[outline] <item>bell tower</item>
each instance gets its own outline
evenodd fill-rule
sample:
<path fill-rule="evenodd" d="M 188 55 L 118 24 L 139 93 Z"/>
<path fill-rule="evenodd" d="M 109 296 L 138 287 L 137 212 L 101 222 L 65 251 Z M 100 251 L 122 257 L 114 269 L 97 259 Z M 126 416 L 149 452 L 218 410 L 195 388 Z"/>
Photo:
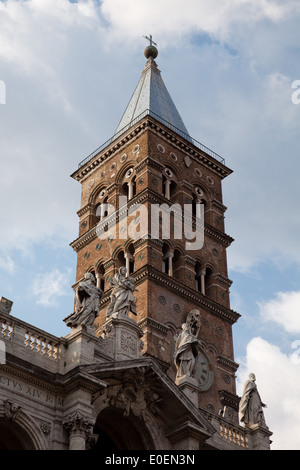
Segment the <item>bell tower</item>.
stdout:
<path fill-rule="evenodd" d="M 97 280 L 97 284 L 104 292 L 99 313 L 94 326 L 96 334 L 100 334 L 110 300 L 111 288 L 110 281 L 122 266 L 126 266 L 128 275 L 135 279 L 136 320 L 143 333 L 144 355 L 152 357 L 174 381 L 176 373 L 173 361 L 175 340 L 191 312 L 196 311 L 200 316 L 199 339 L 201 343 L 201 353 L 198 361 L 196 378 L 199 386 L 199 407 L 217 413 L 223 409 L 237 424 L 238 416 L 238 399 L 235 386 L 235 375 L 238 365 L 234 360 L 232 326 L 240 316 L 230 308 L 229 289 L 232 283 L 228 277 L 226 250 L 233 240 L 225 231 L 224 222 L 225 208 L 222 197 L 222 180 L 232 173 L 222 158 L 190 136 L 164 83 L 156 62 L 158 51 L 150 37 L 150 44 L 145 50 L 146 63 L 137 86 L 112 138 L 81 162 L 72 177 L 81 183 L 81 206 L 79 210 L 79 236 L 70 244 L 77 254 L 76 284 L 83 279 L 86 272 L 93 272 Z"/>

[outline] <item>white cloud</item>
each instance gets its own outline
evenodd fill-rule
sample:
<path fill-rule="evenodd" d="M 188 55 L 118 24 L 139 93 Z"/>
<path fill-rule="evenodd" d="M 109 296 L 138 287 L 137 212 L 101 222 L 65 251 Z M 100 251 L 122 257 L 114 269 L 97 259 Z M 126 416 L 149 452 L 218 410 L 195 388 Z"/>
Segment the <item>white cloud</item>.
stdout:
<path fill-rule="evenodd" d="M 9 274 L 13 274 L 15 270 L 15 264 L 11 257 L 8 255 L 4 256 L 0 256 L 0 270 L 2 270 L 8 273 Z"/>
<path fill-rule="evenodd" d="M 258 337 L 251 340 L 247 346 L 247 354 L 245 363 L 241 365 L 238 375 L 237 389 L 239 396 L 241 396 L 243 384 L 247 378 L 249 373 L 252 372 L 256 375 L 256 382 L 262 401 L 268 406 L 264 410 L 267 425 L 272 433 L 271 439 L 273 443 L 271 447 L 274 450 L 299 450 L 300 446 L 300 404 L 299 400 L 300 392 L 300 364 L 293 359 L 293 354 L 289 355 L 282 353 L 278 347 Z"/>
<path fill-rule="evenodd" d="M 26 1 L 9 0 L 0 3 L 0 58 L 16 70 L 20 71 L 32 79 L 32 87 L 35 87 L 36 83 L 43 84 L 44 91 L 53 99 L 59 100 L 66 112 L 75 112 L 69 100 L 63 79 L 65 61 L 73 45 L 73 39 L 78 35 L 84 35 L 93 29 L 96 40 L 101 28 L 100 11 L 93 0 L 86 0 L 76 3 L 72 3 L 68 0 L 30 0 Z"/>
<path fill-rule="evenodd" d="M 296 45 L 299 41 L 299 1 L 251 0 L 157 0 L 105 0 L 101 1 L 81 0 L 72 4 L 67 0 L 8 0 L 0 3 L 0 52 L 1 78 L 6 84 L 7 104 L 0 107 L 1 151 L 1 185 L 0 189 L 1 219 L 0 245 L 3 249 L 0 267 L 13 275 L 16 261 L 6 249 L 15 250 L 47 239 L 70 241 L 77 236 L 77 217 L 80 201 L 80 185 L 68 179 L 80 160 L 111 136 L 109 129 L 117 124 L 139 78 L 140 69 L 143 65 L 143 35 L 152 34 L 159 47 L 158 63 L 172 96 L 194 137 L 226 157 L 226 163 L 236 172 L 225 181 L 224 204 L 228 206 L 226 228 L 236 240 L 229 252 L 229 267 L 244 271 L 252 268 L 261 261 L 300 262 L 298 202 L 299 198 L 299 166 L 298 162 L 300 107 L 291 104 L 292 82 L 299 78 Z M 299 448 L 299 384 L 298 343 L 291 343 L 291 355 L 285 355 L 275 345 L 255 337 L 248 345 L 246 363 L 239 373 L 240 384 L 252 370 L 256 374 L 259 390 L 268 407 L 266 411 L 267 422 L 274 433 L 274 448 Z M 32 284 L 32 292 L 38 304 L 45 307 L 57 305 L 66 291 L 70 293 L 70 272 L 54 269 L 37 276 Z M 260 307 L 265 318 L 283 326 L 288 332 L 298 333 L 297 304 L 300 294 L 286 292 Z M 219 42 L 204 43 L 202 32 Z M 242 298 L 236 297 L 235 304 L 240 304 Z"/>
<path fill-rule="evenodd" d="M 8 76 L 3 76 L 7 86 L 7 105 L 1 108 L 2 144 L 5 156 L 2 169 L 5 175 L 0 190 L 1 200 L 5 200 L 3 192 L 10 192 L 10 207 L 3 205 L 2 213 L 7 222 L 1 232 L 1 246 L 16 246 L 19 240 L 37 241 L 60 233 L 72 237 L 77 227 L 67 230 L 77 220 L 73 216 L 78 208 L 72 202 L 81 189 L 64 183 L 79 161 L 111 135 L 104 132 L 110 122 L 116 125 L 139 78 L 138 64 L 132 64 L 134 51 L 143 46 L 142 35 L 152 33 L 162 49 L 185 46 L 192 34 L 205 32 L 237 49 L 237 58 L 219 45 L 200 48 L 187 46 L 185 56 L 165 57 L 166 62 L 159 65 L 166 74 L 169 62 L 187 82 L 186 89 L 178 79 L 170 74 L 166 84 L 170 91 L 178 91 L 183 117 L 187 116 L 195 130 L 194 136 L 209 146 L 219 143 L 215 150 L 230 155 L 227 162 L 237 174 L 228 180 L 228 199 L 223 201 L 230 207 L 227 216 L 229 233 L 237 240 L 231 250 L 230 266 L 239 270 L 247 269 L 264 257 L 280 256 L 295 259 L 299 242 L 296 235 L 299 231 L 298 221 L 292 216 L 297 195 L 295 190 L 291 197 L 281 189 L 276 205 L 272 202 L 282 181 L 278 156 L 282 154 L 283 140 L 291 145 L 287 158 L 291 164 L 293 141 L 297 126 L 300 107 L 291 104 L 291 83 L 295 78 L 280 70 L 284 52 L 293 50 L 287 31 L 271 29 L 270 25 L 285 24 L 299 9 L 298 3 L 292 0 L 284 2 L 265 0 L 254 2 L 249 0 L 221 1 L 187 0 L 184 7 L 180 0 L 153 0 L 150 4 L 144 0 L 105 0 L 101 2 L 86 0 L 71 3 L 67 0 L 9 0 L 0 4 L 0 62 Z M 292 187 L 296 187 L 297 170 L 289 175 Z M 122 87 L 118 67 L 122 68 Z M 129 70 L 138 71 L 131 75 L 129 84 Z M 254 168 L 260 168 L 260 174 L 254 173 Z M 292 219 L 295 230 L 289 230 Z M 270 167 L 274 173 L 270 179 Z M 119 66 L 113 63 L 119 59 Z M 272 59 L 272 67 L 267 69 Z"/>
<path fill-rule="evenodd" d="M 80 190 L 69 178 L 69 174 L 75 170 L 78 163 L 85 155 L 79 152 L 82 147 L 87 154 L 91 149 L 90 144 L 84 148 L 84 139 L 92 135 L 93 124 L 88 124 L 82 112 L 82 102 L 88 89 L 88 84 L 80 89 L 82 100 L 78 102 L 76 85 L 84 83 L 86 72 L 77 73 L 76 67 L 80 67 L 76 60 L 78 37 L 80 46 L 97 43 L 101 28 L 98 15 L 99 9 L 93 0 L 71 3 L 67 0 L 33 0 L 23 1 L 10 0 L 0 3 L 0 52 L 1 76 L 6 85 L 6 105 L 0 108 L 1 148 L 1 183 L 0 192 L 2 221 L 0 237 L 1 251 L 10 250 L 11 254 L 31 244 L 55 236 L 70 240 L 76 237 L 77 222 L 76 211 L 79 205 Z M 79 53 L 81 60 L 86 51 Z M 86 47 L 91 51 L 94 46 Z"/>
<path fill-rule="evenodd" d="M 205 32 L 221 40 L 227 40 L 232 38 L 232 29 L 234 25 L 239 24 L 247 25 L 265 19 L 278 22 L 295 10 L 298 6 L 294 0 L 287 1 L 283 3 L 273 0 L 262 0 L 258 1 L 248 0 L 237 0 L 231 1 L 223 0 L 186 0 L 183 7 L 182 0 L 152 0 L 150 4 L 148 0 L 126 0 L 102 0 L 102 12 L 110 24 L 111 33 L 121 38 L 125 36 L 132 39 L 136 38 L 137 32 L 144 34 L 148 31 L 163 38 L 163 43 L 166 36 L 170 42 L 172 36 L 175 44 L 188 34 Z"/>
<path fill-rule="evenodd" d="M 61 58 L 68 45 L 68 37 L 65 33 L 73 28 L 87 28 L 100 27 L 98 13 L 95 2 L 88 0 L 72 3 L 67 0 L 9 0 L 0 3 L 0 36 L 1 40 L 0 55 L 8 61 L 17 64 L 30 74 L 36 69 L 49 71 L 54 63 Z M 56 47 L 59 40 L 60 48 Z"/>
<path fill-rule="evenodd" d="M 260 314 L 262 319 L 267 322 L 269 321 L 273 321 L 282 326 L 286 332 L 291 333 L 296 333 L 300 334 L 300 291 L 295 291 L 293 292 L 278 292 L 275 298 L 268 301 L 259 303 Z"/>
<path fill-rule="evenodd" d="M 32 293 L 36 298 L 37 304 L 41 305 L 45 307 L 53 307 L 58 305 L 59 298 L 68 294 L 70 283 L 71 271 L 69 268 L 66 272 L 62 272 L 57 269 L 53 269 L 51 272 L 39 273 L 34 280 L 32 284 Z"/>
<path fill-rule="evenodd" d="M 228 130 L 222 146 L 228 147 L 229 165 L 235 172 L 225 183 L 224 202 L 229 207 L 227 215 L 226 229 L 236 240 L 229 251 L 231 268 L 242 272 L 250 269 L 262 261 L 270 261 L 284 266 L 293 263 L 300 263 L 299 237 L 300 219 L 295 216 L 296 206 L 299 195 L 299 186 L 297 182 L 297 176 L 300 169 L 297 154 L 299 139 L 300 106 L 291 104 L 292 88 L 292 78 L 275 71 L 260 78 L 260 83 L 255 85 L 254 89 L 250 89 L 248 97 L 239 95 L 241 89 L 236 89 L 236 95 L 231 95 L 231 104 L 234 112 L 229 111 L 229 115 L 222 117 Z M 220 119 L 216 125 L 217 129 L 222 126 Z M 293 167 L 293 171 L 286 170 Z"/>

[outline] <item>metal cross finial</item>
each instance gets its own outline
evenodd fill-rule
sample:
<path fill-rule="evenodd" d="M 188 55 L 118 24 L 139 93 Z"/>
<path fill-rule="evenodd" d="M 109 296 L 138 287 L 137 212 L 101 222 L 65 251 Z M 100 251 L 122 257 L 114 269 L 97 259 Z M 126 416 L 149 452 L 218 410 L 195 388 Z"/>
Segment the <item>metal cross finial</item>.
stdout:
<path fill-rule="evenodd" d="M 155 45 L 153 46 L 157 46 L 157 45 L 152 39 L 152 35 L 149 36 L 151 37 L 144 36 L 142 36 L 150 42 L 150 46 Z"/>

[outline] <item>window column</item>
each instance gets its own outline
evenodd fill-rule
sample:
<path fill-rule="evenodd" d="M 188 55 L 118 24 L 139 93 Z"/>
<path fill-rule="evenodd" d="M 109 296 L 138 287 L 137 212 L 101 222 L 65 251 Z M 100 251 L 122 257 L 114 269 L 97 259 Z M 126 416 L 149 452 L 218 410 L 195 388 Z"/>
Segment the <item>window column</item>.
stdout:
<path fill-rule="evenodd" d="M 166 180 L 165 183 L 165 198 L 169 200 L 170 200 L 170 188 L 171 182 L 170 180 Z"/>
<path fill-rule="evenodd" d="M 133 183 L 134 182 L 130 181 L 127 183 L 128 189 L 128 200 L 131 200 L 133 197 Z"/>
<path fill-rule="evenodd" d="M 202 271 L 201 269 L 200 276 L 200 280 L 201 294 L 205 295 L 205 279 L 206 271 L 204 268 Z"/>
<path fill-rule="evenodd" d="M 162 267 L 164 268 L 164 267 L 166 268 L 165 271 L 169 276 L 173 276 L 173 261 L 174 253 L 173 251 L 169 251 L 163 258 L 163 262 L 166 264 Z"/>

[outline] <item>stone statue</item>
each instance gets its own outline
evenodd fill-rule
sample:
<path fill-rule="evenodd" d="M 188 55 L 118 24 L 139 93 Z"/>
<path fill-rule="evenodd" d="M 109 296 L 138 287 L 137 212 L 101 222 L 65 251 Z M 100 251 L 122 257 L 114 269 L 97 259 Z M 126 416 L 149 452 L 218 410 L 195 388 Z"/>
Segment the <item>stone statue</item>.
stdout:
<path fill-rule="evenodd" d="M 119 314 L 124 315 L 128 315 L 130 312 L 137 316 L 135 300 L 133 293 L 136 290 L 135 287 L 134 279 L 130 277 L 126 277 L 127 270 L 123 265 L 119 270 L 117 274 L 115 274 L 111 281 L 112 290 L 111 297 L 111 301 L 108 307 L 106 315 L 108 317 L 112 316 L 116 316 Z"/>
<path fill-rule="evenodd" d="M 187 321 L 182 326 L 182 330 L 177 338 L 175 346 L 174 361 L 177 371 L 176 380 L 184 376 L 193 377 L 194 373 L 194 369 L 196 361 L 198 354 L 198 347 L 199 341 L 197 338 L 200 326 L 200 315 L 199 311 L 192 311 L 187 317 Z"/>
<path fill-rule="evenodd" d="M 73 313 L 64 319 L 67 326 L 75 327 L 84 325 L 92 327 L 95 319 L 98 315 L 100 306 L 100 302 L 103 294 L 102 290 L 96 286 L 96 280 L 93 274 L 89 272 L 87 272 L 84 277 L 83 281 L 79 282 L 75 292 L 75 309 Z"/>
<path fill-rule="evenodd" d="M 186 321 L 190 326 L 191 334 L 197 338 L 199 333 L 201 324 L 200 315 L 200 311 L 196 309 L 193 309 L 188 315 L 186 319 Z"/>
<path fill-rule="evenodd" d="M 263 407 L 267 406 L 262 402 L 255 383 L 256 379 L 255 375 L 250 372 L 248 380 L 244 384 L 243 393 L 239 404 L 240 420 L 244 423 L 246 427 L 250 427 L 254 425 L 260 425 L 267 428 L 265 421 L 263 410 Z"/>

